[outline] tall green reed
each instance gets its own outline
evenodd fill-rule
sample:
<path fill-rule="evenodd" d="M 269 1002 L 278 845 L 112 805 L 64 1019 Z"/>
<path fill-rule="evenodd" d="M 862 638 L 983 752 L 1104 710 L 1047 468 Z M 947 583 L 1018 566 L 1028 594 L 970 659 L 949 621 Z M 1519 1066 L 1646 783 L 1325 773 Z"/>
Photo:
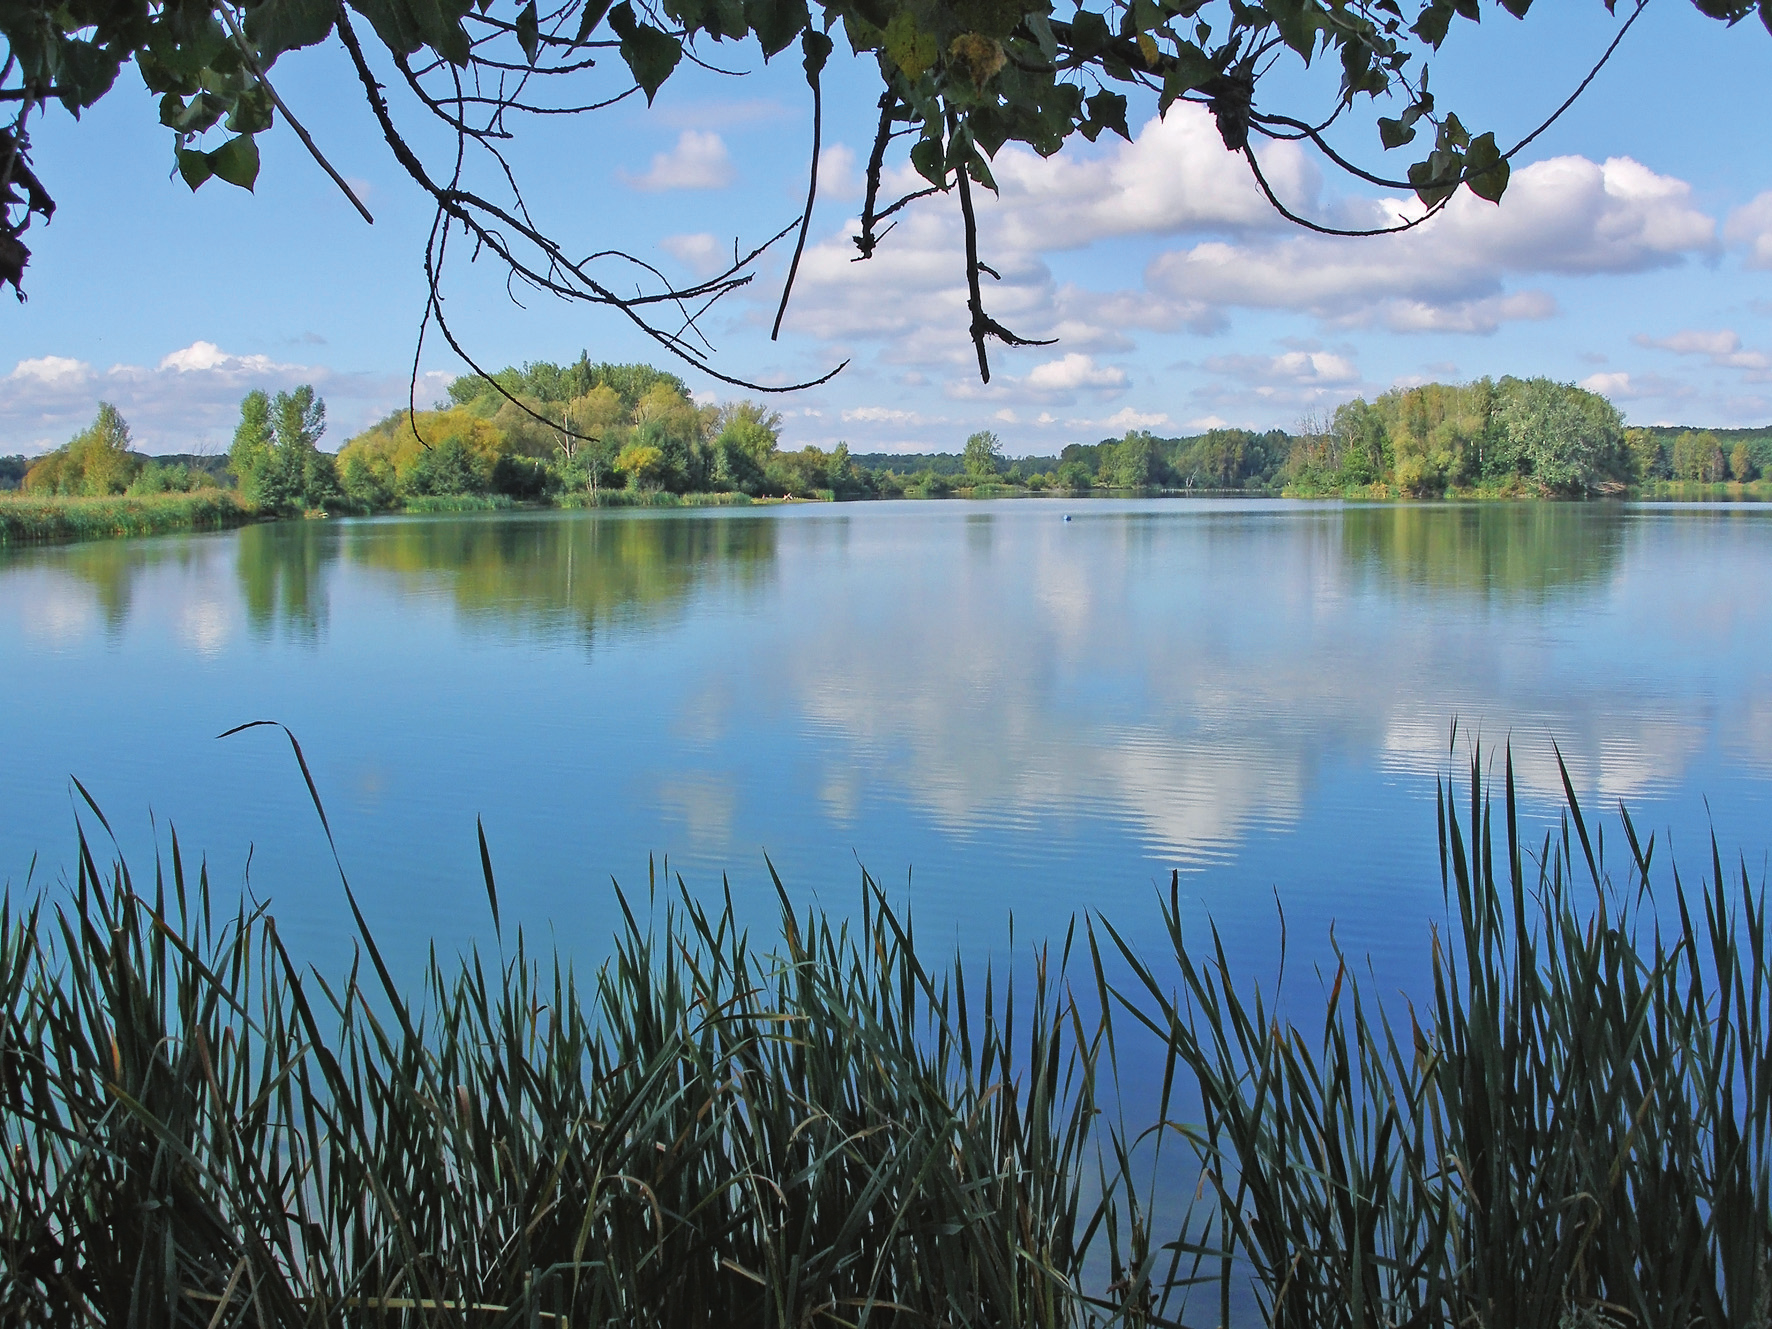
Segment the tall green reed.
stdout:
<path fill-rule="evenodd" d="M 367 929 L 360 963 L 333 983 L 294 962 L 262 909 L 219 916 L 201 868 L 192 880 L 174 838 L 169 871 L 140 893 L 121 864 L 101 870 L 82 831 L 77 878 L 67 901 L 4 907 L 0 1119 L 12 1168 L 0 1221 L 0 1319 L 19 1323 L 133 1325 L 900 1325 L 1056 1325 L 1072 1323 L 1087 1215 L 1080 1182 L 1094 1111 L 1089 1043 L 1043 952 L 1031 983 L 986 981 L 969 1006 L 962 967 L 933 976 L 918 958 L 911 926 L 869 882 L 853 923 L 782 905 L 774 947 L 753 943 L 727 895 L 709 904 L 654 880 L 644 909 L 629 907 L 612 957 L 584 987 L 556 956 L 540 962 L 518 933 L 510 950 L 431 962 L 417 1000 L 399 991 Z"/>
<path fill-rule="evenodd" d="M 149 535 L 188 530 L 212 530 L 238 526 L 254 517 L 232 490 L 201 489 L 186 493 L 91 497 L 66 497 L 0 494 L 0 544 L 61 541 Z"/>
<path fill-rule="evenodd" d="M 1565 776 L 1566 814 L 1535 846 L 1523 836 L 1510 756 L 1499 825 L 1477 753 L 1464 808 L 1444 783 L 1438 812 L 1446 926 L 1429 937 L 1431 980 L 1414 1003 L 1379 1004 L 1333 942 L 1322 1017 L 1301 1028 L 1235 964 L 1220 935 L 1185 936 L 1178 877 L 1159 904 L 1161 963 L 1107 919 L 1089 919 L 1083 1001 L 1068 986 L 1074 933 L 1036 953 L 1031 975 L 927 968 L 910 923 L 867 878 L 854 919 L 793 907 L 779 881 L 776 927 L 753 937 L 729 893 L 700 900 L 666 876 L 629 898 L 611 958 L 587 981 L 500 929 L 491 855 L 480 845 L 496 941 L 451 962 L 432 954 L 416 995 L 396 984 L 345 883 L 359 932 L 359 961 L 329 979 L 295 961 L 263 908 L 220 909 L 203 868 L 188 869 L 176 835 L 149 888 L 97 858 L 82 830 L 74 883 L 0 901 L 0 1323 L 128 1325 L 937 1325 L 1622 1326 L 1767 1325 L 1772 1247 L 1772 1019 L 1764 892 L 1716 853 L 1696 885 L 1663 870 L 1621 809 L 1627 866 L 1616 880 Z M 1121 1064 L 1155 1055 L 1161 1076 L 1154 1103 L 1121 1091 Z M 1197 1166 L 1197 1202 L 1173 1194 L 1177 1143 Z"/>
<path fill-rule="evenodd" d="M 1658 896 L 1650 873 L 1654 851 L 1620 808 L 1630 862 L 1621 881 L 1608 874 L 1603 840 L 1591 836 L 1565 769 L 1563 821 L 1532 853 L 1521 831 L 1511 752 L 1506 761 L 1500 837 L 1478 752 L 1472 755 L 1468 803 L 1462 816 L 1449 783 L 1439 793 L 1440 856 L 1448 925 L 1432 937 L 1431 997 L 1388 1013 L 1363 994 L 1355 960 L 1336 949 L 1321 1027 L 1297 1028 L 1233 968 L 1215 928 L 1199 953 L 1184 939 L 1177 881 L 1162 908 L 1174 978 L 1104 920 L 1091 944 L 1117 954 L 1131 975 L 1124 986 L 1102 981 L 1103 998 L 1167 1046 L 1158 1131 L 1180 1132 L 1196 1151 L 1214 1207 L 1203 1230 L 1170 1246 L 1196 1276 L 1152 1289 L 1165 1308 L 1196 1289 L 1199 1271 L 1216 1269 L 1219 1323 L 1230 1323 L 1233 1293 L 1247 1283 L 1261 1323 L 1283 1326 L 1663 1327 L 1767 1325 L 1772 1266 L 1772 1019 L 1764 889 L 1724 870 L 1713 841 L 1709 876 L 1692 888 L 1673 870 Z M 1197 1124 L 1169 1125 L 1178 1084 L 1197 1093 Z"/>

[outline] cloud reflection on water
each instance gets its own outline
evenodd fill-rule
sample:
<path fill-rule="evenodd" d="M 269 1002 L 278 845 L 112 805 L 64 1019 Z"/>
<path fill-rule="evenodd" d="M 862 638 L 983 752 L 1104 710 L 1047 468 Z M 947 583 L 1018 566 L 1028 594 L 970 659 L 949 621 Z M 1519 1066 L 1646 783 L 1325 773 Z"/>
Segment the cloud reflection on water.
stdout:
<path fill-rule="evenodd" d="M 782 512 L 548 514 L 263 526 L 228 536 L 9 552 L 0 563 L 0 605 L 11 603 L 25 637 L 61 649 L 163 615 L 182 649 L 211 661 L 279 639 L 300 651 L 323 650 L 344 618 L 397 654 L 411 614 L 443 612 L 461 634 L 514 651 L 599 643 L 688 661 L 635 703 L 669 714 L 651 814 L 709 857 L 754 844 L 755 809 L 800 796 L 838 839 L 886 804 L 905 807 L 952 840 L 1009 829 L 1033 856 L 1107 818 L 1166 863 L 1222 862 L 1256 830 L 1298 826 L 1353 768 L 1411 782 L 1446 770 L 1449 720 L 1493 743 L 1512 735 L 1521 782 L 1548 800 L 1561 789 L 1548 739 L 1559 741 L 1579 791 L 1607 802 L 1657 796 L 1709 759 L 1772 773 L 1772 678 L 1763 662 L 1772 633 L 1772 528 L 1757 510 L 1655 512 L 1609 505 L 1329 506 L 1083 502 L 1068 523 L 1056 503 L 882 505 Z"/>
<path fill-rule="evenodd" d="M 1047 831 L 1078 815 L 1106 815 L 1130 824 L 1155 857 L 1191 864 L 1221 859 L 1255 826 L 1295 825 L 1330 767 L 1370 761 L 1400 776 L 1430 778 L 1448 767 L 1449 721 L 1494 743 L 1513 736 L 1522 787 L 1549 800 L 1561 795 L 1551 738 L 1560 743 L 1579 792 L 1605 802 L 1654 795 L 1679 782 L 1712 743 L 1763 765 L 1772 754 L 1772 711 L 1761 670 L 1736 670 L 1768 642 L 1766 597 L 1749 592 L 1772 584 L 1764 523 L 1723 525 L 1695 512 L 1648 524 L 1620 508 L 1484 507 L 1106 513 L 1061 525 L 1039 510 L 1002 512 L 984 571 L 969 556 L 987 541 L 974 513 L 943 554 L 937 538 L 924 561 L 900 546 L 870 550 L 859 522 L 854 562 L 890 570 L 902 596 L 877 583 L 833 606 L 781 662 L 804 715 L 822 731 L 843 735 L 825 780 L 906 801 L 954 836 L 1012 822 Z M 1672 644 L 1653 625 L 1669 596 L 1704 603 L 1721 595 L 1728 612 L 1687 613 L 1689 638 Z M 1688 675 L 1691 658 L 1711 660 L 1705 676 Z"/>

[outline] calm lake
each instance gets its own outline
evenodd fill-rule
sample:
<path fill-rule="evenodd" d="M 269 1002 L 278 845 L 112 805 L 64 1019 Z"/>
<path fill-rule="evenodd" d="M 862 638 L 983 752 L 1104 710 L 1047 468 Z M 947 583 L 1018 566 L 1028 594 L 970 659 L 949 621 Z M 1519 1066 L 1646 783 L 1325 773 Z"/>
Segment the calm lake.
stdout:
<path fill-rule="evenodd" d="M 1629 806 L 1696 873 L 1711 830 L 1760 877 L 1772 833 L 1772 512 L 1758 508 L 1032 500 L 428 517 L 272 524 L 224 534 L 0 552 L 0 649 L 8 702 L 0 716 L 0 878 L 72 876 L 77 812 L 98 841 L 109 842 L 69 782 L 77 776 L 106 813 L 139 878 L 173 827 L 231 899 L 243 883 L 270 900 L 294 949 L 328 967 L 351 939 L 337 874 L 288 745 L 273 729 L 215 738 L 251 719 L 283 721 L 303 744 L 349 876 L 384 944 L 411 965 L 434 938 L 448 951 L 491 932 L 475 832 L 483 820 L 506 919 L 589 960 L 616 918 L 610 877 L 643 894 L 651 855 L 701 893 L 731 887 L 762 923 L 773 900 L 765 853 L 794 899 L 854 908 L 862 864 L 914 912 L 921 937 L 996 952 L 1060 932 L 1074 913 L 1095 908 L 1135 932 L 1155 921 L 1154 890 L 1178 867 L 1187 899 L 1251 956 L 1271 951 L 1277 897 L 1296 949 L 1328 935 L 1406 981 L 1440 903 L 1434 781 L 1511 737 L 1532 817 L 1553 819 L 1561 802 L 1553 739 L 1589 809 Z"/>

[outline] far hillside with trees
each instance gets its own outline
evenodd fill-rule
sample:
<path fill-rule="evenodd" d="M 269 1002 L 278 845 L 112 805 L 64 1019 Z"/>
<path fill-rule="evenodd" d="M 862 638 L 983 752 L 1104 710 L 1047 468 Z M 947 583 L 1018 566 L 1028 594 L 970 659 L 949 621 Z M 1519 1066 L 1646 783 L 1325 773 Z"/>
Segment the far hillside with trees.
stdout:
<path fill-rule="evenodd" d="M 1079 494 L 1098 492 L 1213 494 L 1224 493 L 1427 498 L 1453 495 L 1573 498 L 1634 492 L 1683 494 L 1682 485 L 1757 482 L 1772 469 L 1772 430 L 1699 431 L 1675 428 L 1628 428 L 1617 409 L 1601 395 L 1551 380 L 1504 377 L 1459 385 L 1427 384 L 1345 403 L 1328 416 L 1303 421 L 1293 431 L 1220 428 L 1178 438 L 1131 430 L 1121 438 L 1066 446 L 1057 458 L 1004 459 L 994 435 L 975 435 L 960 453 L 899 456 L 876 454 L 855 457 L 858 466 L 877 468 L 876 490 L 901 485 L 906 493 L 930 496 L 997 485 Z"/>
<path fill-rule="evenodd" d="M 1014 457 L 997 433 L 976 431 L 955 452 L 850 454 L 846 444 L 786 450 L 781 415 L 757 401 L 699 405 L 681 377 L 648 365 L 593 362 L 583 354 L 571 365 L 540 362 L 455 379 L 432 410 L 395 412 L 327 453 L 326 405 L 311 386 L 247 394 L 228 454 L 149 457 L 133 450 L 128 422 L 110 403 L 70 442 L 37 458 L 0 458 L 0 486 L 37 500 L 171 497 L 232 487 L 246 512 L 273 516 L 501 507 L 523 504 L 585 506 L 795 499 L 931 498 L 1042 493 L 1339 495 L 1382 498 L 1772 495 L 1772 430 L 1627 427 L 1619 410 L 1599 394 L 1544 378 L 1433 383 L 1356 399 L 1287 431 L 1220 428 L 1173 438 L 1138 430 L 1050 455 Z"/>

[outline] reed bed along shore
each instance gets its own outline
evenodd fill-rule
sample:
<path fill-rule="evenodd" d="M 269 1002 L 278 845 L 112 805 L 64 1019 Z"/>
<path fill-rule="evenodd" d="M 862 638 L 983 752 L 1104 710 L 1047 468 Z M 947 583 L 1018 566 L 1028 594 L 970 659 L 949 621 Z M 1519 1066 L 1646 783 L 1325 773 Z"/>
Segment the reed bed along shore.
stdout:
<path fill-rule="evenodd" d="M 257 515 L 242 504 L 233 490 L 202 489 L 197 491 L 135 496 L 81 497 L 47 497 L 0 493 L 0 545 L 152 535 L 187 530 L 215 530 L 241 525 Z"/>
<path fill-rule="evenodd" d="M 1214 1326 L 1766 1326 L 1769 1300 L 1772 1043 L 1764 890 L 1714 852 L 1699 878 L 1683 879 L 1622 815 L 1612 836 L 1619 873 L 1570 792 L 1561 829 L 1530 845 L 1520 833 L 1511 762 L 1493 799 L 1475 758 L 1465 793 L 1441 788 L 1440 839 L 1446 922 L 1431 934 L 1431 990 L 1379 1006 L 1350 958 L 1324 947 L 1324 1017 L 1300 1028 L 1276 1017 L 1270 985 L 1232 969 L 1214 933 L 1184 936 L 1175 882 L 1154 931 L 1137 920 L 1082 919 L 1012 978 L 921 955 L 912 927 L 869 882 L 850 920 L 787 902 L 767 938 L 743 929 L 728 897 L 705 901 L 666 881 L 631 899 L 610 961 L 585 981 L 500 928 L 493 865 L 481 844 L 494 937 L 455 962 L 433 956 L 422 992 L 400 991 L 340 877 L 362 944 L 359 964 L 323 977 L 290 954 L 263 908 L 229 907 L 176 843 L 146 883 L 80 841 L 77 879 L 56 890 L 12 890 L 0 910 L 0 1321 L 11 1324 L 186 1326 Z M 1161 1066 L 1159 1101 L 1140 1105 L 1118 1095 L 1120 1064 L 1137 1056 Z M 1164 1151 L 1183 1150 L 1198 1187 L 1159 1196 Z"/>
<path fill-rule="evenodd" d="M 1750 481 L 1707 482 L 1688 480 L 1670 480 L 1646 482 L 1633 492 L 1633 497 L 1651 501 L 1730 501 L 1759 502 L 1772 501 L 1772 479 L 1761 479 Z"/>

